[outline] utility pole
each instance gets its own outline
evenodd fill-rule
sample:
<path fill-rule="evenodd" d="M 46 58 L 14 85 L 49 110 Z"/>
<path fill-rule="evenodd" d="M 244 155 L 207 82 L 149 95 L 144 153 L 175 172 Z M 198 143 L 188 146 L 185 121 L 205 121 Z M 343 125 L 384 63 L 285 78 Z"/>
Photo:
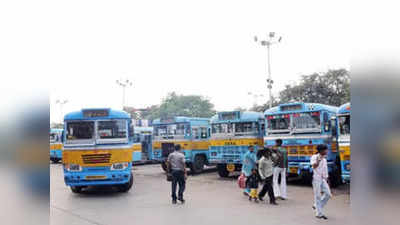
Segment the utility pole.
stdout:
<path fill-rule="evenodd" d="M 128 79 L 124 80 L 120 79 L 121 80 L 116 80 L 117 86 L 118 84 L 121 88 L 122 87 L 123 92 L 122 101 L 122 110 L 124 109 L 125 105 L 125 88 L 128 87 L 132 86 L 132 82 L 129 80 Z"/>
<path fill-rule="evenodd" d="M 268 75 L 267 82 L 267 87 L 269 90 L 269 108 L 272 108 L 272 87 L 273 81 L 271 75 L 270 55 L 270 46 L 274 44 L 276 44 L 280 42 L 282 38 L 281 36 L 277 37 L 275 36 L 275 32 L 269 32 L 268 36 L 267 38 L 263 40 L 259 40 L 257 36 L 254 37 L 254 41 L 261 44 L 262 46 L 266 46 L 267 48 L 267 71 Z"/>
<path fill-rule="evenodd" d="M 69 102 L 67 101 L 69 100 L 64 99 L 64 100 L 57 99 L 59 100 L 56 100 L 56 104 L 59 104 L 60 106 L 60 122 L 62 125 L 63 121 L 63 105 Z"/>

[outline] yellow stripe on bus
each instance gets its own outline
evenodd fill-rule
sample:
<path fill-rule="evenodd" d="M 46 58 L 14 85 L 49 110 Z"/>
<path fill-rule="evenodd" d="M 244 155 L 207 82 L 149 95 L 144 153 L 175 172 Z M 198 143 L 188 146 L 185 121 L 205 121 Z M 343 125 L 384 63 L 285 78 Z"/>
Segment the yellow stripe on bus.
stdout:
<path fill-rule="evenodd" d="M 61 151 L 62 147 L 62 144 L 50 144 L 50 150 L 56 150 L 60 149 Z"/>
<path fill-rule="evenodd" d="M 263 147 L 264 143 L 264 140 L 260 138 L 261 139 L 253 138 L 249 138 L 245 139 L 234 139 L 214 140 L 210 140 L 211 147 L 212 146 L 224 146 L 228 145 L 237 146 L 243 146 L 256 145 L 262 147 Z"/>
<path fill-rule="evenodd" d="M 171 140 L 169 141 L 157 141 L 153 142 L 153 149 L 161 149 L 162 142 L 163 143 L 172 143 L 175 145 L 179 144 L 183 150 L 208 150 L 210 143 L 209 141 L 177 141 Z"/>
<path fill-rule="evenodd" d="M 339 146 L 340 159 L 343 160 L 350 160 L 350 145 L 346 146 Z"/>
<path fill-rule="evenodd" d="M 102 166 L 109 166 L 114 163 L 121 162 L 131 162 L 132 160 L 132 156 L 133 148 L 129 148 L 131 149 L 110 149 L 88 150 L 63 150 L 63 156 L 62 160 L 64 164 L 78 164 L 85 167 Z M 85 163 L 82 156 L 89 155 L 93 156 L 91 157 L 96 157 L 96 154 L 100 156 L 106 154 L 112 154 L 107 162 L 97 163 Z"/>

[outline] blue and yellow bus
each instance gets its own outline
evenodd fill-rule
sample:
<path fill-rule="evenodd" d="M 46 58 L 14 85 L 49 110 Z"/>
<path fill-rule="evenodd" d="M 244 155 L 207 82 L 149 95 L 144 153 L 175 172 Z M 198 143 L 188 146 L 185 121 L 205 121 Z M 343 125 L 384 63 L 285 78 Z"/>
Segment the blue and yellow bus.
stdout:
<path fill-rule="evenodd" d="M 135 148 L 136 148 L 140 149 L 142 162 L 143 161 L 144 162 L 152 161 L 154 157 L 153 154 L 152 145 L 153 127 L 141 127 L 135 126 L 134 129 L 134 136 Z"/>
<path fill-rule="evenodd" d="M 176 117 L 165 119 L 155 119 L 152 124 L 154 129 L 153 138 L 153 151 L 154 159 L 161 162 L 162 168 L 166 171 L 166 165 L 165 161 L 169 154 L 173 151 L 175 145 L 179 144 L 184 153 L 187 164 L 193 173 L 199 173 L 203 171 L 205 165 L 209 165 L 209 146 L 210 124 L 210 119 L 206 118 L 200 118 L 176 116 Z"/>
<path fill-rule="evenodd" d="M 351 149 L 350 144 L 351 146 L 350 133 L 350 113 L 351 107 L 350 103 L 346 103 L 339 107 L 337 116 L 338 122 L 338 129 L 337 134 L 338 132 L 338 138 L 339 152 L 341 163 L 341 173 L 343 182 L 348 183 L 350 182 L 351 166 L 351 161 L 350 163 L 351 155 Z"/>
<path fill-rule="evenodd" d="M 337 107 L 322 104 L 312 103 L 295 102 L 280 105 L 272 108 L 265 111 L 266 133 L 264 140 L 264 144 L 268 147 L 274 147 L 276 139 L 283 139 L 283 145 L 281 146 L 286 148 L 288 152 L 288 172 L 290 176 L 295 176 L 303 179 L 307 181 L 311 181 L 312 168 L 310 164 L 310 157 L 317 152 L 316 147 L 320 144 L 327 144 L 329 152 L 327 157 L 329 176 L 333 185 L 338 185 L 341 181 L 340 166 L 340 159 L 337 148 L 337 136 L 336 119 Z"/>
<path fill-rule="evenodd" d="M 50 130 L 50 135 L 49 133 L 50 139 L 50 160 L 54 163 L 55 163 L 59 162 L 62 158 L 62 143 L 63 129 L 57 129 L 53 128 L 51 129 Z"/>
<path fill-rule="evenodd" d="M 140 161 L 141 156 L 141 152 L 134 149 L 133 140 L 133 127 L 131 124 L 131 116 L 127 112 L 106 108 L 101 109 L 84 109 L 66 114 L 64 118 L 64 127 L 65 133 L 63 141 L 63 157 L 64 179 L 67 186 L 70 186 L 72 192 L 77 193 L 81 192 L 82 188 L 90 186 L 108 185 L 117 187 L 119 191 L 124 192 L 128 191 L 132 187 L 133 181 L 133 175 L 131 171 L 133 158 Z"/>
<path fill-rule="evenodd" d="M 219 112 L 211 118 L 211 124 L 212 130 L 210 140 L 210 163 L 217 164 L 218 172 L 220 177 L 225 177 L 229 176 L 230 172 L 241 170 L 243 157 L 246 152 L 247 152 L 250 145 L 254 146 L 255 151 L 263 147 L 264 125 L 264 117 L 262 113 L 252 112 L 228 111 L 230 112 Z"/>

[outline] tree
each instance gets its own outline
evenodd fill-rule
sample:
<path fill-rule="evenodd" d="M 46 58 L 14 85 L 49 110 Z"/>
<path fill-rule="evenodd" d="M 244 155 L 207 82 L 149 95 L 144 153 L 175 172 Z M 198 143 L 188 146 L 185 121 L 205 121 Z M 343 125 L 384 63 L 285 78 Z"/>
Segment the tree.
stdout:
<path fill-rule="evenodd" d="M 50 128 L 59 129 L 63 129 L 64 128 L 62 123 L 59 123 L 53 122 L 50 124 Z"/>
<path fill-rule="evenodd" d="M 201 96 L 197 95 L 179 95 L 174 92 L 170 93 L 164 98 L 159 106 L 151 106 L 148 111 L 142 113 L 143 118 L 152 120 L 158 118 L 166 118 L 176 116 L 201 117 L 209 118 L 215 114 L 214 105 L 207 99 Z"/>
<path fill-rule="evenodd" d="M 261 112 L 265 112 L 269 107 L 269 101 L 271 100 L 268 100 L 265 104 L 259 105 L 255 105 L 249 109 L 251 110 L 249 111 Z M 279 103 L 278 99 L 272 96 L 272 107 L 276 107 L 275 106 L 279 105 Z"/>
<path fill-rule="evenodd" d="M 303 75 L 299 84 L 295 85 L 286 85 L 284 90 L 281 91 L 279 95 L 279 103 L 286 103 L 292 101 L 312 102 L 338 106 L 345 103 L 350 101 L 350 77 L 348 71 L 344 69 L 338 69 L 336 70 L 330 70 L 323 74 L 315 73 L 308 75 Z"/>

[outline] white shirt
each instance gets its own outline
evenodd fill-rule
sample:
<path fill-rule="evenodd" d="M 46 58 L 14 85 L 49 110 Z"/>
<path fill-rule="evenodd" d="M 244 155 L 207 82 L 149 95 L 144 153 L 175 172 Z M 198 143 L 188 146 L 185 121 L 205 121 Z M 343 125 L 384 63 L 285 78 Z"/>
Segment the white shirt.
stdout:
<path fill-rule="evenodd" d="M 319 162 L 319 164 L 317 168 L 313 168 L 313 179 L 316 180 L 328 179 L 328 174 L 327 161 L 325 157 Z M 310 160 L 311 165 L 315 164 L 317 161 L 321 156 L 320 154 L 316 154 L 312 156 Z"/>

